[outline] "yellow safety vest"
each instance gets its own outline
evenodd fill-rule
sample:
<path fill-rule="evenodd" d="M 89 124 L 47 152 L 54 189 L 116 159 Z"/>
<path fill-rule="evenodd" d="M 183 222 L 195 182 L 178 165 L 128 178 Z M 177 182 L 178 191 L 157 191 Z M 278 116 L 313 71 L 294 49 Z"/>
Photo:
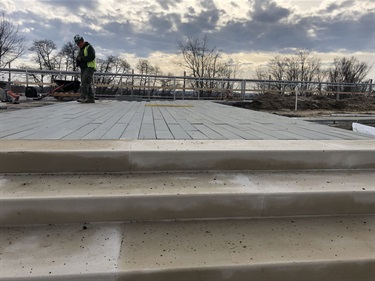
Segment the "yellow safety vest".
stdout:
<path fill-rule="evenodd" d="M 94 58 L 94 60 L 87 62 L 87 67 L 93 68 L 96 69 L 96 61 Z M 88 50 L 87 50 L 90 45 L 87 45 L 84 49 L 84 56 L 87 56 L 88 54 Z"/>

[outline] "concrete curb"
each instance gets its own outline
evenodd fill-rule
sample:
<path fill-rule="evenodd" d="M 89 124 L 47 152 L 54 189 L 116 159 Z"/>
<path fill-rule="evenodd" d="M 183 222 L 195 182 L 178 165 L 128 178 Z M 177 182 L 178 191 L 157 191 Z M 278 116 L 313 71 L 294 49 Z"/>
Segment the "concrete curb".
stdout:
<path fill-rule="evenodd" d="M 164 171 L 251 170 L 295 170 L 318 169 L 375 169 L 375 140 L 321 141 L 166 141 L 68 141 L 36 141 L 18 140 L 14 141 L 0 140 L 0 173 L 71 173 L 84 172 L 88 173 L 107 172 L 141 172 Z"/>

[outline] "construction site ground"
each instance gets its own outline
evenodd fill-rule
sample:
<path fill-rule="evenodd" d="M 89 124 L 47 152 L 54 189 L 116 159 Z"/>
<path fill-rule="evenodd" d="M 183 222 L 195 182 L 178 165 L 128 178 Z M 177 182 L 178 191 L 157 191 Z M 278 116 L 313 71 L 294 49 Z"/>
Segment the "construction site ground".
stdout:
<path fill-rule="evenodd" d="M 297 96 L 297 110 L 295 110 L 296 99 L 294 95 L 283 95 L 272 93 L 265 93 L 265 94 L 254 97 L 252 102 L 237 102 L 232 105 L 253 110 L 262 111 L 279 115 L 291 117 L 310 117 L 344 115 L 375 115 L 375 96 L 363 95 L 359 95 L 352 97 L 341 97 L 338 101 L 336 97 L 318 96 L 311 96 L 309 97 Z"/>

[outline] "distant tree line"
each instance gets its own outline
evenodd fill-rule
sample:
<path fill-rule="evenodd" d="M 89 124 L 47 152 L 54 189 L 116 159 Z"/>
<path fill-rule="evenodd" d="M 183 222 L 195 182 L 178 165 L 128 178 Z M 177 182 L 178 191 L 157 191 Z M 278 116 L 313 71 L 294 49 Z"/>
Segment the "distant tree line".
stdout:
<path fill-rule="evenodd" d="M 320 59 L 313 55 L 311 51 L 304 49 L 297 49 L 294 54 L 283 56 L 279 55 L 270 60 L 265 67 L 256 69 L 255 79 L 282 81 L 299 81 L 304 82 L 299 86 L 305 93 L 313 90 L 320 84 L 309 84 L 309 82 L 317 82 L 352 83 L 357 84 L 357 88 L 349 87 L 345 85 L 335 86 L 327 90 L 342 92 L 362 91 L 361 83 L 367 82 L 366 77 L 371 68 L 368 63 L 359 61 L 356 57 L 346 58 L 336 58 L 330 67 L 324 68 Z M 240 64 L 223 60 L 223 54 L 217 47 L 210 44 L 207 35 L 202 38 L 190 37 L 182 42 L 178 42 L 178 48 L 181 59 L 178 65 L 184 69 L 186 75 L 195 78 L 191 83 L 191 87 L 200 89 L 202 95 L 210 96 L 214 91 L 211 89 L 233 89 L 233 84 L 224 80 L 212 80 L 208 78 L 238 78 L 240 71 Z M 53 41 L 47 39 L 36 40 L 27 48 L 25 38 L 19 35 L 18 27 L 2 15 L 0 21 L 0 67 L 10 66 L 11 63 L 28 51 L 33 54 L 32 58 L 37 67 L 23 64 L 19 68 L 30 69 L 68 71 L 77 71 L 75 60 L 78 50 L 74 41 L 66 42 L 59 51 Z M 135 89 L 139 92 L 150 91 L 150 85 L 154 86 L 159 83 L 158 88 L 166 94 L 170 94 L 170 90 L 173 80 L 168 78 L 160 80 L 152 79 L 147 75 L 174 76 L 170 73 L 165 75 L 158 66 L 151 64 L 148 60 L 140 59 L 135 67 L 139 76 L 136 81 L 128 76 L 119 79 L 120 74 L 127 74 L 133 71 L 129 63 L 118 56 L 110 55 L 105 58 L 97 58 L 97 72 L 102 73 L 113 73 L 113 76 L 96 76 L 95 83 L 99 86 L 96 93 L 103 94 L 111 94 Z M 268 90 L 276 90 L 280 91 L 293 90 L 298 85 L 294 83 L 273 83 L 268 85 Z M 31 75 L 37 83 L 44 84 L 46 79 L 44 75 Z M 264 88 L 266 84 L 259 84 L 260 89 Z M 47 79 L 63 78 L 65 77 L 51 77 Z"/>
<path fill-rule="evenodd" d="M 302 91 L 308 92 L 316 89 L 321 84 L 314 84 L 308 82 L 316 82 L 320 83 L 325 82 L 342 84 L 341 85 L 329 86 L 324 90 L 340 92 L 361 92 L 367 90 L 360 84 L 371 82 L 365 79 L 372 67 L 366 62 L 360 62 L 356 57 L 349 57 L 336 58 L 329 68 L 323 68 L 320 59 L 313 55 L 311 51 L 304 49 L 297 49 L 293 55 L 277 56 L 268 62 L 267 66 L 256 70 L 256 78 L 265 80 L 290 81 L 301 81 L 303 85 L 300 85 Z M 280 91 L 287 90 L 294 90 L 298 85 L 293 83 L 271 83 L 271 89 Z M 354 86 L 349 86 L 344 84 L 357 84 Z"/>

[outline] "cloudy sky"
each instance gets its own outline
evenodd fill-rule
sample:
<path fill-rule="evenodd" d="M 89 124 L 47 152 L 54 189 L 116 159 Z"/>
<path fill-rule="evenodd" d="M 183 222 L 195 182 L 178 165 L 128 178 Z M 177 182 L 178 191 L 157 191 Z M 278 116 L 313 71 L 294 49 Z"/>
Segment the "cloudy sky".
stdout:
<path fill-rule="evenodd" d="M 224 59 L 234 61 L 240 64 L 244 78 L 251 78 L 255 68 L 261 66 L 278 54 L 292 53 L 294 48 L 305 48 L 310 50 L 325 63 L 332 62 L 334 57 L 353 56 L 372 65 L 375 61 L 375 1 L 371 0 L 213 0 L 38 0 L 1 0 L 0 11 L 19 25 L 19 29 L 28 41 L 48 39 L 54 41 L 59 48 L 72 39 L 75 34 L 80 34 L 95 47 L 98 57 L 104 58 L 108 55 L 119 55 L 130 63 L 134 69 L 139 58 L 147 59 L 153 64 L 159 66 L 164 73 L 171 72 L 176 75 L 182 75 L 183 71 L 176 66 L 178 42 L 183 41 L 188 37 L 202 37 L 207 34 L 211 46 L 215 46 L 224 53 Z M 375 64 L 369 78 L 375 78 Z"/>

